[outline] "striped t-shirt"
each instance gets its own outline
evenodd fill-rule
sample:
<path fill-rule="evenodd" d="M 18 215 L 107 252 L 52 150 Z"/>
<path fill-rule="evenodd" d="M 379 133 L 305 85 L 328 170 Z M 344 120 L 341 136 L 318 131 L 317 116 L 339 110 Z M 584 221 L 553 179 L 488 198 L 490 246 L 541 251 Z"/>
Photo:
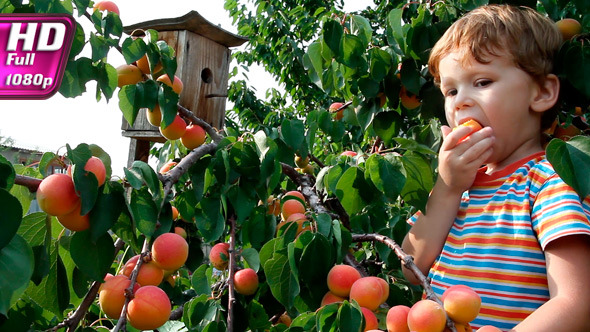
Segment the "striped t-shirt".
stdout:
<path fill-rule="evenodd" d="M 573 234 L 590 234 L 590 197 L 582 202 L 576 192 L 560 178 L 542 153 L 538 153 L 515 163 L 488 176 L 484 169 L 480 170 L 471 188 L 464 193 L 458 213 L 441 253 L 431 268 L 429 274 L 434 291 L 440 296 L 451 285 L 462 284 L 472 287 L 482 298 L 482 307 L 479 315 L 471 324 L 474 329 L 486 325 L 492 325 L 504 330 L 512 328 L 549 299 L 546 265 L 543 249 L 554 239 Z M 414 215 L 409 222 L 413 225 L 418 215 Z"/>

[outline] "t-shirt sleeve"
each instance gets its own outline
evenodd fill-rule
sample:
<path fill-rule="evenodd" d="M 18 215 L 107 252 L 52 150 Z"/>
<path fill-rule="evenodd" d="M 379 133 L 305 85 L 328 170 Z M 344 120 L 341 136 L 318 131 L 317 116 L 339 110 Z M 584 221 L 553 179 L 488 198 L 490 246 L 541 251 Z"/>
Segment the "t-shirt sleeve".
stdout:
<path fill-rule="evenodd" d="M 418 211 L 407 220 L 407 222 L 410 226 L 414 226 L 415 223 L 418 218 L 422 213 L 421 211 Z"/>
<path fill-rule="evenodd" d="M 590 197 L 582 201 L 577 193 L 556 174 L 546 180 L 540 189 L 533 203 L 532 214 L 532 220 L 533 228 L 537 235 L 540 244 L 543 250 L 553 240 L 566 236 L 580 234 L 590 235 L 590 224 L 589 220 L 590 204 Z"/>

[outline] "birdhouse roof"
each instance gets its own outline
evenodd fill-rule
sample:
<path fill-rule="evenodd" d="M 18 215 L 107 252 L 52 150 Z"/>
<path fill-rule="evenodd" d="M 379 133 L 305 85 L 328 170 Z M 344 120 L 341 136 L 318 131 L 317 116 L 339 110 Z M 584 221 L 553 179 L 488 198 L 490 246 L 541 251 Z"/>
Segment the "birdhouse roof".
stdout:
<path fill-rule="evenodd" d="M 227 47 L 236 47 L 241 45 L 248 40 L 248 38 L 235 34 L 223 29 L 219 26 L 215 25 L 208 21 L 196 11 L 192 11 L 182 16 L 175 18 L 158 19 L 142 22 L 124 27 L 124 32 L 130 34 L 135 30 L 140 29 L 144 30 L 151 29 L 158 31 L 164 31 L 185 30 L 193 32 L 204 37 L 212 40 Z"/>

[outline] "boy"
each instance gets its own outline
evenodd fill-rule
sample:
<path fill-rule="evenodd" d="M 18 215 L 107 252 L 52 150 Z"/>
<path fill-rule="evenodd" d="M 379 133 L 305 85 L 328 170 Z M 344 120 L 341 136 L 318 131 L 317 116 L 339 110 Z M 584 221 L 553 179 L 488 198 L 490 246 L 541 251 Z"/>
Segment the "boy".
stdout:
<path fill-rule="evenodd" d="M 445 289 L 454 284 L 463 284 L 471 287 L 483 298 L 479 317 L 471 323 L 474 329 L 489 324 L 510 331 L 590 331 L 590 288 L 587 283 L 590 272 L 590 197 L 582 202 L 574 191 L 562 181 L 545 158 L 541 139 L 542 115 L 556 104 L 559 92 L 559 79 L 551 73 L 553 58 L 563 40 L 552 22 L 532 9 L 500 5 L 490 5 L 476 9 L 454 23 L 435 46 L 430 54 L 429 67 L 445 98 L 445 112 L 449 125 L 458 128 L 442 127 L 443 140 L 439 154 L 438 178 L 429 198 L 424 214 L 418 213 L 409 220 L 412 227 L 401 245 L 424 273 L 428 272 L 435 292 L 440 296 Z M 459 125 L 471 119 L 477 120 L 484 128 L 463 139 L 471 130 Z M 403 269 L 407 279 L 416 282 L 410 271 Z"/>

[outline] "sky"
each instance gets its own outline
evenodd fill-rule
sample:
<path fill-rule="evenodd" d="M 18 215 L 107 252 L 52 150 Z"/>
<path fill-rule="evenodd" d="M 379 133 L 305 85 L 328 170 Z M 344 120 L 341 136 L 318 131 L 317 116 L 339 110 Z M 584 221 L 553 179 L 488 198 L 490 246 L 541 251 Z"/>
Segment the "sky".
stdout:
<path fill-rule="evenodd" d="M 117 89 L 108 103 L 104 97 L 97 103 L 95 96 L 96 85 L 90 81 L 86 86 L 87 92 L 77 98 L 66 98 L 58 93 L 46 100 L 0 100 L 0 137 L 13 139 L 15 147 L 39 150 L 45 152 L 65 153 L 65 145 L 69 144 L 72 148 L 81 143 L 97 144 L 111 156 L 113 175 L 123 176 L 123 169 L 127 164 L 130 139 L 121 135 L 122 114 L 118 106 Z M 201 0 L 142 0 L 139 7 L 137 1 L 121 0 L 116 2 L 120 10 L 120 16 L 124 26 L 155 19 L 180 17 L 193 9 L 209 21 L 232 33 L 237 33 L 237 29 L 233 24 L 228 12 L 223 8 L 224 0 L 205 1 Z M 279 88 L 274 79 L 258 67 L 250 67 L 248 75 L 250 82 L 257 91 L 259 98 L 263 98 L 267 89 L 271 87 Z M 354 11 L 374 5 L 371 0 L 346 0 L 345 11 Z M 108 54 L 108 62 L 116 67 L 125 63 L 123 58 L 116 50 Z M 226 103 L 226 108 L 232 106 Z M 230 64 L 230 68 L 236 64 Z"/>

